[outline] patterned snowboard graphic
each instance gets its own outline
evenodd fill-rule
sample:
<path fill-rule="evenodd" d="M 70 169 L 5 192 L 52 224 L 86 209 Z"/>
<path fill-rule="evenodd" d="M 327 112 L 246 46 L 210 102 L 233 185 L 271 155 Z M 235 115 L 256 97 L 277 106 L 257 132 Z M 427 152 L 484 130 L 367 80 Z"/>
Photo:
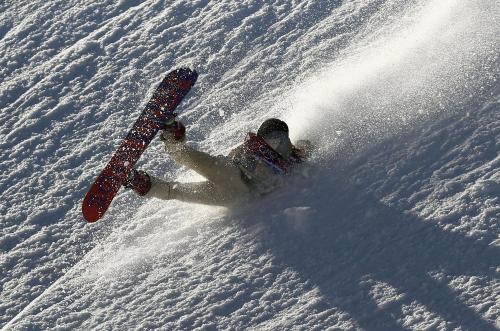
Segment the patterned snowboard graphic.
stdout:
<path fill-rule="evenodd" d="M 85 219 L 89 222 L 94 222 L 101 218 L 107 210 L 126 177 L 167 119 L 175 117 L 174 110 L 195 83 L 198 75 L 196 71 L 185 68 L 181 68 L 168 73 L 155 91 L 152 97 L 141 114 L 108 163 L 88 191 L 82 203 L 82 211 Z"/>

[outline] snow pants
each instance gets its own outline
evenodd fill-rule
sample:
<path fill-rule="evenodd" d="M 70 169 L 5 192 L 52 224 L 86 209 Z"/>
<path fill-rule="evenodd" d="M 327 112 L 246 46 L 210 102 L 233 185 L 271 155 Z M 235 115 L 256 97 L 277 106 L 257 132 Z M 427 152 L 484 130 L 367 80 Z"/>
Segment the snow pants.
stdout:
<path fill-rule="evenodd" d="M 182 143 L 180 144 L 170 145 L 166 144 L 166 148 L 169 155 L 177 163 L 185 166 L 195 171 L 207 179 L 207 181 L 187 183 L 173 182 L 169 182 L 151 176 L 152 186 L 146 196 L 167 200 L 173 199 L 187 202 L 211 205 L 229 206 L 241 201 L 247 200 L 252 196 L 249 188 L 242 178 L 241 170 L 227 158 L 223 156 L 213 156 L 203 152 L 198 151 Z"/>

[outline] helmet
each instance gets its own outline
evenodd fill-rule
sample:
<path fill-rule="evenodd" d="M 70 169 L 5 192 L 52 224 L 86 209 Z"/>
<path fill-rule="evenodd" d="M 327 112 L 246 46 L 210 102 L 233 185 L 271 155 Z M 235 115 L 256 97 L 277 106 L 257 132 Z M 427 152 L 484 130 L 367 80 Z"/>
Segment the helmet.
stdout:
<path fill-rule="evenodd" d="M 257 135 L 263 138 L 272 132 L 278 131 L 280 132 L 284 132 L 288 134 L 289 131 L 288 126 L 285 122 L 275 118 L 271 118 L 264 121 L 259 128 L 257 132 Z"/>

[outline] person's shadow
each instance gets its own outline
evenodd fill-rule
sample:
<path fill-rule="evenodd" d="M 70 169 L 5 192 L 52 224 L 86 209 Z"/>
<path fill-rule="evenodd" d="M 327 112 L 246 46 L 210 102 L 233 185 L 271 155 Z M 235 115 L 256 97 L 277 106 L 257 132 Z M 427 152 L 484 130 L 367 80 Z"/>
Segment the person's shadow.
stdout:
<path fill-rule="evenodd" d="M 306 190 L 298 187 L 261 202 L 258 208 L 240 213 L 241 226 L 248 229 L 257 224 L 265 229 L 258 231 L 256 239 L 263 248 L 270 251 L 281 266 L 293 268 L 304 281 L 309 281 L 320 290 L 323 302 L 323 311 L 334 308 L 349 314 L 361 328 L 368 330 L 405 330 L 403 308 L 416 307 L 444 320 L 439 326 L 449 330 L 460 327 L 470 330 L 496 330 L 495 325 L 461 301 L 448 285 L 450 278 L 474 276 L 484 285 L 493 281 L 500 258 L 500 253 L 498 248 L 460 234 L 450 232 L 410 214 L 385 205 L 359 188 L 337 179 L 326 176 L 317 176 L 315 182 L 309 183 L 310 188 Z M 386 284 L 393 292 L 389 301 L 380 303 L 374 290 L 375 284 Z M 298 207 L 283 210 L 283 200 L 288 207 L 294 206 Z"/>

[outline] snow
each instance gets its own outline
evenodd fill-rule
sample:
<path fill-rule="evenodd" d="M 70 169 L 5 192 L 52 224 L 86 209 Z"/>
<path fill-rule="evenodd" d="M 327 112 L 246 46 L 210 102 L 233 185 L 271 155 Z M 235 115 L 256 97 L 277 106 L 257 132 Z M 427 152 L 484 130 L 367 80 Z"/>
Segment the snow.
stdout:
<path fill-rule="evenodd" d="M 4 330 L 71 330 L 143 329 L 184 330 L 294 329 L 317 330 L 500 330 L 500 111 L 499 58 L 500 8 L 495 0 L 433 0 L 273 1 L 81 1 L 35 1 L 0 2 L 0 327 Z M 265 198 L 233 210 L 169 201 L 143 200 L 128 192 L 121 192 L 104 218 L 95 224 L 85 224 L 79 208 L 86 190 L 107 161 L 165 73 L 184 64 L 196 68 L 200 74 L 197 84 L 179 109 L 191 144 L 210 153 L 227 153 L 264 119 L 273 115 L 288 121 L 293 139 L 308 138 L 318 147 L 312 161 L 286 187 Z M 187 169 L 174 165 L 156 140 L 141 158 L 140 167 L 158 176 L 187 181 L 199 178 Z"/>

